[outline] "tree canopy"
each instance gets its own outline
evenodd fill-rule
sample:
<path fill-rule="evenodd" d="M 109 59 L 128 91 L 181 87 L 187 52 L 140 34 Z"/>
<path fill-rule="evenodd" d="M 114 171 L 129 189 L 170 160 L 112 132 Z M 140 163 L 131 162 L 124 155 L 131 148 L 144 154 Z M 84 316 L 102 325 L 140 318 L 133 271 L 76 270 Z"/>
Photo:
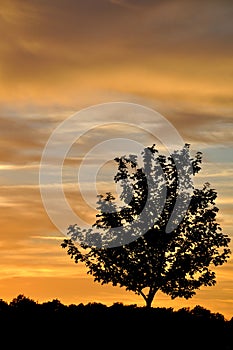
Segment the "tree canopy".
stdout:
<path fill-rule="evenodd" d="M 62 246 L 76 263 L 83 262 L 87 268 L 87 273 L 93 275 L 94 280 L 102 284 L 110 283 L 114 286 L 120 286 L 141 296 L 145 299 L 146 305 L 150 307 L 157 291 L 160 290 L 172 298 L 183 297 L 187 299 L 193 296 L 201 286 L 213 286 L 216 282 L 216 275 L 212 268 L 226 262 L 231 253 L 229 247 L 230 238 L 223 231 L 215 219 L 219 209 L 216 205 L 217 191 L 211 187 L 209 183 L 205 183 L 201 188 L 195 188 L 192 179 L 201 169 L 202 155 L 199 151 L 192 157 L 190 153 L 190 148 L 187 143 L 182 149 L 174 151 L 170 156 L 161 155 L 155 146 L 144 148 L 141 163 L 136 155 L 123 156 L 115 158 L 118 168 L 114 181 L 120 183 L 121 191 L 120 199 L 124 205 L 118 204 L 111 192 L 98 196 L 97 206 L 98 212 L 96 221 L 92 228 L 88 230 L 82 229 L 75 224 L 70 225 L 68 232 L 70 238 L 63 241 Z M 111 242 L 111 246 L 106 246 L 106 242 Z"/>

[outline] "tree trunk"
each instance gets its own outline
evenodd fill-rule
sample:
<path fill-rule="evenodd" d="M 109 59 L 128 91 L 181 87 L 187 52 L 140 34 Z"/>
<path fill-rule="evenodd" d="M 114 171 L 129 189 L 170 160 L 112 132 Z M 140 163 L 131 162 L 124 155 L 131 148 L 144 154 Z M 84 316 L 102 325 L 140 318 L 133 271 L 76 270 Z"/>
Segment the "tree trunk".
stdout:
<path fill-rule="evenodd" d="M 146 306 L 147 308 L 151 308 L 152 303 L 153 299 L 149 298 L 147 298 L 146 302 Z"/>
<path fill-rule="evenodd" d="M 147 295 L 142 292 L 144 291 L 140 290 L 138 291 L 139 293 L 144 299 L 146 303 L 146 307 L 149 308 L 151 308 L 154 297 L 159 288 L 156 288 L 150 287 L 149 291 Z"/>
<path fill-rule="evenodd" d="M 148 295 L 146 297 L 146 306 L 147 308 L 151 308 L 154 297 L 158 289 L 150 288 Z"/>

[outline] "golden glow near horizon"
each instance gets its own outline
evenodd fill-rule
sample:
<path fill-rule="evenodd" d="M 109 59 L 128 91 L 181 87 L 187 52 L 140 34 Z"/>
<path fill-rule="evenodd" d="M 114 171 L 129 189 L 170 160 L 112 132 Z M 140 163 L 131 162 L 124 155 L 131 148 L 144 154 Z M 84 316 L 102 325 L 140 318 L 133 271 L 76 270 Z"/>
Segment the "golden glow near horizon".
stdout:
<path fill-rule="evenodd" d="M 82 108 L 106 102 L 123 101 L 142 104 L 158 111 L 170 121 L 193 150 L 203 152 L 203 168 L 196 180 L 198 184 L 208 181 L 218 191 L 219 221 L 224 231 L 233 238 L 232 213 L 233 209 L 232 182 L 232 96 L 233 86 L 231 1 L 170 1 L 163 2 L 130 0 L 112 1 L 103 0 L 44 2 L 39 1 L 23 2 L 2 0 L 0 12 L 0 29 L 2 36 L 0 47 L 0 179 L 1 234 L 0 239 L 1 260 L 0 265 L 0 298 L 10 300 L 20 293 L 40 301 L 58 297 L 64 303 L 97 301 L 109 304 L 116 301 L 143 305 L 143 300 L 133 294 L 116 287 L 96 285 L 82 266 L 76 266 L 59 246 L 63 236 L 52 223 L 45 212 L 41 201 L 38 178 L 41 155 L 50 134 L 59 123 Z M 233 317 L 233 265 L 231 259 L 227 264 L 216 269 L 217 283 L 215 287 L 203 288 L 190 300 L 177 299 L 172 301 L 161 293 L 155 298 L 154 306 L 170 306 L 175 308 L 199 304 L 214 311 L 223 313 L 227 317 Z M 65 189 L 68 200 L 90 223 L 94 218 L 95 210 L 85 205 L 71 185 L 67 183 Z M 102 130 L 97 130 L 93 139 L 87 135 L 82 140 L 82 153 L 97 140 Z M 73 163 L 82 161 L 71 154 L 66 164 L 67 173 L 71 170 Z M 134 129 L 129 132 L 136 137 L 144 138 Z M 99 190 L 105 190 L 105 181 L 99 184 Z"/>

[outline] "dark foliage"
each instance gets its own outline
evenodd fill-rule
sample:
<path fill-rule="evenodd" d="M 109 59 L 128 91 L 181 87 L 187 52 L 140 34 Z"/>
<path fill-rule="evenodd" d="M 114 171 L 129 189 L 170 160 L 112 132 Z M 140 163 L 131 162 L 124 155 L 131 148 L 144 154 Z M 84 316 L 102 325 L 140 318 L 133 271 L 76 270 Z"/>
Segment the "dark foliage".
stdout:
<path fill-rule="evenodd" d="M 7 342 L 7 348 L 11 349 L 16 345 L 21 348 L 37 348 L 41 346 L 46 349 L 64 346 L 69 347 L 78 347 L 82 345 L 86 347 L 116 348 L 117 347 L 135 349 L 146 348 L 152 345 L 154 349 L 169 349 L 172 345 L 172 349 L 197 349 L 201 350 L 212 349 L 231 350 L 233 342 L 233 318 L 227 321 L 222 314 L 212 312 L 198 305 L 192 309 L 183 308 L 176 311 L 171 308 L 148 308 L 135 305 L 125 305 L 121 303 L 115 303 L 111 306 L 107 306 L 101 303 L 76 304 L 64 305 L 57 299 L 42 303 L 38 303 L 20 294 L 8 304 L 0 299 L 0 322 L 1 340 Z"/>

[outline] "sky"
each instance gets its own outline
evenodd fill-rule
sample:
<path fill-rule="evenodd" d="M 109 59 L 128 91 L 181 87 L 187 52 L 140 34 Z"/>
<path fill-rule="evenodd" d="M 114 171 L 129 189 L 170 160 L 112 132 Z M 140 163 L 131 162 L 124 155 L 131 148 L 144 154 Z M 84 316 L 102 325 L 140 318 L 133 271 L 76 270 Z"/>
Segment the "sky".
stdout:
<path fill-rule="evenodd" d="M 65 237 L 46 212 L 41 196 L 40 179 L 41 159 L 46 145 L 54 130 L 76 113 L 85 110 L 76 131 L 82 134 L 81 139 L 72 145 L 64 162 L 63 176 L 65 193 L 70 206 L 85 220 L 90 223 L 95 221 L 94 196 L 90 179 L 83 181 L 84 191 L 91 203 L 86 203 L 79 190 L 77 180 L 77 166 L 86 158 L 90 170 L 96 164 L 98 156 L 103 160 L 101 149 L 90 150 L 106 140 L 116 138 L 126 138 L 148 146 L 154 138 L 139 127 L 132 117 L 127 128 L 118 124 L 98 125 L 99 111 L 97 107 L 89 114 L 91 107 L 114 102 L 126 103 L 144 106 L 161 114 L 186 143 L 190 143 L 193 152 L 203 151 L 202 169 L 196 180 L 197 187 L 207 181 L 217 190 L 218 220 L 224 232 L 233 238 L 232 141 L 233 84 L 232 45 L 232 5 L 231 1 L 133 0 L 67 0 L 24 0 L 1 0 L 0 13 L 0 132 L 0 205 L 1 209 L 0 222 L 0 298 L 9 301 L 21 293 L 39 302 L 57 298 L 65 304 L 96 301 L 110 305 L 114 302 L 143 305 L 141 297 L 117 287 L 99 285 L 87 274 L 84 266 L 75 265 L 60 246 Z M 215 269 L 217 278 L 217 286 L 200 289 L 191 300 L 178 299 L 172 300 L 160 292 L 156 296 L 153 305 L 177 308 L 201 305 L 228 318 L 233 317 L 233 262 L 232 257 L 226 264 Z M 114 168 L 110 152 L 105 158 L 97 184 L 97 192 L 102 193 L 112 180 Z M 55 195 L 53 199 L 59 216 L 64 217 Z"/>

